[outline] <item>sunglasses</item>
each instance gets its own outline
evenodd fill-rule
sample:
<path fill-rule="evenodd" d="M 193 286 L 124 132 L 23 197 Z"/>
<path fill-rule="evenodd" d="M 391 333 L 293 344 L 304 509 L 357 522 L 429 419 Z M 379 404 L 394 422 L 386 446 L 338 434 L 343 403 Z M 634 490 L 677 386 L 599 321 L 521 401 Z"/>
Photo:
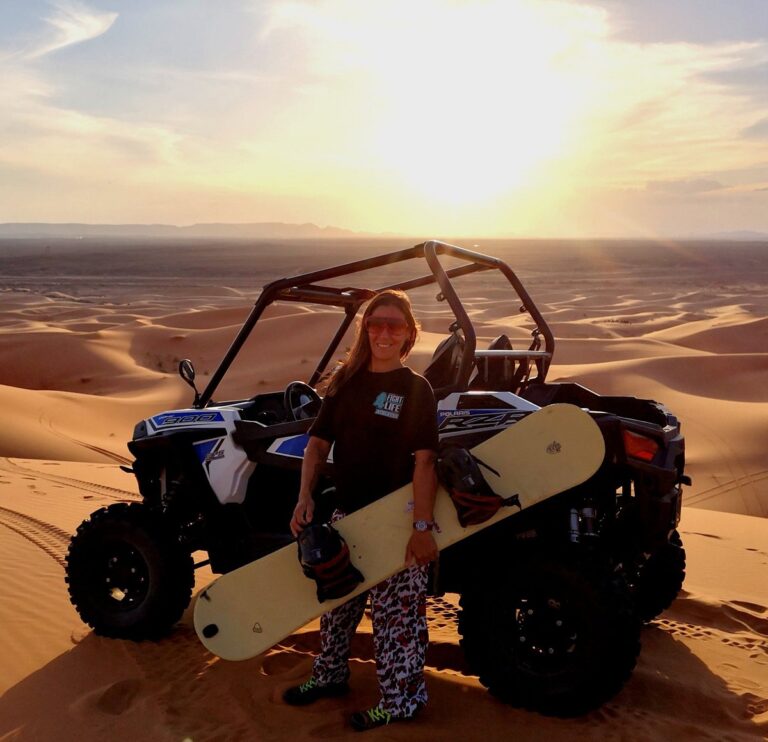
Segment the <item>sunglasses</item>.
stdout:
<path fill-rule="evenodd" d="M 365 319 L 365 329 L 371 333 L 381 333 L 386 327 L 391 335 L 395 335 L 402 334 L 406 332 L 408 328 L 408 324 L 405 320 L 397 318 L 379 317 L 372 316 Z"/>

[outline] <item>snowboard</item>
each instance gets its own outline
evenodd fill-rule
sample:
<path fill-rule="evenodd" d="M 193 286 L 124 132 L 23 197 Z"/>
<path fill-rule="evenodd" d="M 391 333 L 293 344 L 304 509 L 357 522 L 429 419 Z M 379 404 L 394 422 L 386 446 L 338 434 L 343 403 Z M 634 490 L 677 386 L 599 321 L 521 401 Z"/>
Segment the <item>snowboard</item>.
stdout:
<path fill-rule="evenodd" d="M 334 523 L 349 546 L 352 562 L 362 573 L 365 581 L 345 597 L 318 602 L 315 582 L 303 575 L 294 543 L 217 578 L 196 596 L 193 622 L 199 638 L 208 650 L 226 660 L 244 660 L 262 653 L 309 622 L 403 569 L 407 543 L 412 533 L 413 485 L 409 484 Z M 492 490 L 504 498 L 518 495 L 521 510 L 586 481 L 601 465 L 605 452 L 603 436 L 596 423 L 580 408 L 566 404 L 555 404 L 536 411 L 471 449 L 471 453 L 498 473 L 493 473 L 483 466 L 483 473 Z M 434 537 L 440 550 L 521 511 L 516 507 L 503 507 L 486 522 L 462 528 L 449 494 L 439 486 L 433 515 L 439 528 Z"/>

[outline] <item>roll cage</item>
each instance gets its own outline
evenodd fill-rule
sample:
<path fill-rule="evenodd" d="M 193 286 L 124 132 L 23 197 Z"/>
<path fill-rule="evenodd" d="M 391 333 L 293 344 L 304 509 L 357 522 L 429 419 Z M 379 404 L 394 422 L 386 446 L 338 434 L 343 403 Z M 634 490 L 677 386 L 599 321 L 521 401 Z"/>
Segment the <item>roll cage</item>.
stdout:
<path fill-rule="evenodd" d="M 521 361 L 528 367 L 532 361 L 537 369 L 537 381 L 544 381 L 554 352 L 555 342 L 549 327 L 513 270 L 502 260 L 440 241 L 430 240 L 410 248 L 274 281 L 264 287 L 253 308 L 194 407 L 205 408 L 211 401 L 215 391 L 267 306 L 277 301 L 310 303 L 340 307 L 344 310 L 344 317 L 308 382 L 312 387 L 317 384 L 361 306 L 377 293 L 386 289 L 409 290 L 437 283 L 440 289 L 437 301 L 447 301 L 455 317 L 449 331 L 456 338 L 461 331 L 461 342 L 457 344 L 457 370 L 450 382 L 434 389 L 438 399 L 452 392 L 465 391 L 469 388 L 473 367 L 487 372 L 491 363 L 498 362 Z M 486 270 L 499 270 L 513 287 L 521 302 L 520 311 L 529 313 L 535 322 L 531 347 L 527 350 L 497 349 L 477 350 L 474 328 L 450 280 Z M 414 259 L 425 259 L 430 273 L 419 277 L 382 286 L 374 289 L 322 285 L 325 281 Z M 441 263 L 439 256 L 456 257 L 467 264 L 446 270 Z M 545 346 L 541 350 L 541 338 Z"/>

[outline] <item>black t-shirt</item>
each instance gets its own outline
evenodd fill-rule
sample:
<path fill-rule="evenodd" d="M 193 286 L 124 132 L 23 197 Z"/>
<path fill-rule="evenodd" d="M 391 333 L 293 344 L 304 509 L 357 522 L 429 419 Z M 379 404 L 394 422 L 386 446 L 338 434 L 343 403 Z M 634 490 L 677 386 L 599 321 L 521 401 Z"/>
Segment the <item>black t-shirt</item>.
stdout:
<path fill-rule="evenodd" d="M 337 505 L 344 512 L 351 513 L 411 481 L 414 469 L 413 453 L 418 450 L 436 450 L 438 443 L 436 404 L 432 389 L 427 380 L 406 367 L 387 372 L 359 371 L 342 386 L 333 397 L 325 397 L 318 416 L 308 433 L 334 444 L 334 475 L 337 491 Z"/>

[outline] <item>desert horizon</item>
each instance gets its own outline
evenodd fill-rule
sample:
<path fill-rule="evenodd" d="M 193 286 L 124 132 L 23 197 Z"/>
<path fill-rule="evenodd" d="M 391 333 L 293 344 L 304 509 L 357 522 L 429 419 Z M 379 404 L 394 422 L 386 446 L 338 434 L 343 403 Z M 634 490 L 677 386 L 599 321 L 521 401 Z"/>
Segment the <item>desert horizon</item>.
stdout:
<path fill-rule="evenodd" d="M 0 676 L 0 737 L 7 739 L 224 739 L 345 738 L 345 714 L 376 692 L 368 622 L 353 645 L 351 698 L 297 711 L 281 704 L 281 691 L 305 675 L 318 645 L 316 621 L 255 659 L 233 664 L 210 656 L 196 640 L 189 608 L 172 636 L 157 643 L 110 640 L 95 636 L 70 606 L 64 581 L 64 560 L 69 538 L 81 520 L 101 506 L 138 499 L 135 479 L 118 468 L 132 461 L 126 446 L 136 422 L 149 415 L 190 406 L 193 393 L 175 373 L 180 358 L 192 358 L 202 385 L 210 377 L 266 282 L 414 244 L 403 240 L 262 242 L 26 241 L 0 240 L 0 398 L 6 424 L 0 430 L 0 545 L 6 592 L 1 604 L 3 670 Z M 387 739 L 477 738 L 481 726 L 484 738 L 569 739 L 762 739 L 768 728 L 768 501 L 765 492 L 768 433 L 768 244 L 481 240 L 463 246 L 503 258 L 515 270 L 553 331 L 557 346 L 547 381 L 575 381 L 601 394 L 634 396 L 662 401 L 682 422 L 691 487 L 685 487 L 680 531 L 688 556 L 687 579 L 674 605 L 644 629 L 639 663 L 625 687 L 602 708 L 574 720 L 555 719 L 505 706 L 485 692 L 476 677 L 466 675 L 455 625 L 457 596 L 430 599 L 429 708 L 419 721 L 378 734 Z M 217 397 L 233 399 L 281 389 L 292 379 L 308 379 L 337 320 L 332 308 L 282 303 L 270 308 Z M 455 281 L 476 328 L 479 349 L 504 332 L 520 350 L 529 346 L 531 323 L 504 286 L 481 273 Z M 410 292 L 423 329 L 409 364 L 422 371 L 449 327 L 448 312 L 434 303 L 434 285 Z M 212 578 L 209 568 L 197 571 L 195 591 Z M 406 268 L 393 266 L 384 280 L 400 280 Z M 351 285 L 368 286 L 363 272 Z"/>

